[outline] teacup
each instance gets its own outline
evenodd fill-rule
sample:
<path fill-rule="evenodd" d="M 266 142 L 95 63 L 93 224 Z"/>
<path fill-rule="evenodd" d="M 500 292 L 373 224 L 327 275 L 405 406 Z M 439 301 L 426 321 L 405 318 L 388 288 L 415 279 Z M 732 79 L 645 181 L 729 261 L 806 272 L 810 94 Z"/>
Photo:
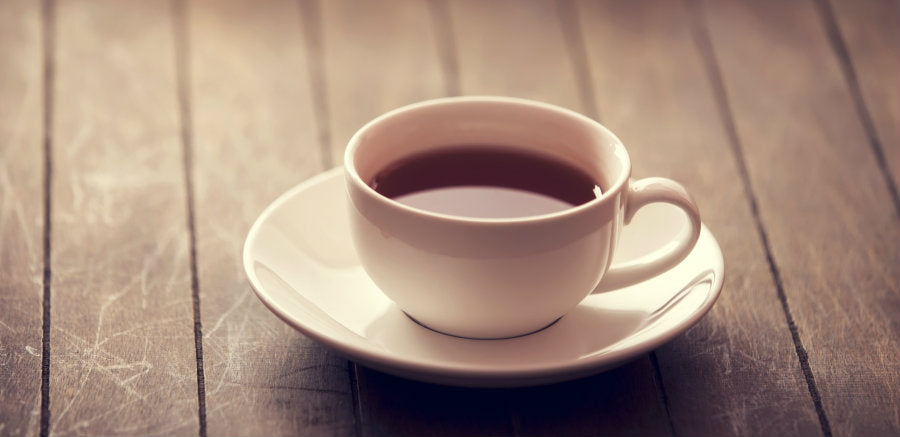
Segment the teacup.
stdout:
<path fill-rule="evenodd" d="M 621 141 L 603 125 L 576 112 L 541 102 L 501 97 L 457 97 L 432 100 L 406 106 L 381 115 L 362 127 L 349 141 L 344 158 L 353 241 L 364 269 L 378 287 L 415 321 L 433 330 L 455 336 L 480 339 L 507 338 L 532 333 L 554 323 L 593 292 L 612 289 L 644 280 L 671 268 L 689 254 L 700 235 L 701 223 L 697 205 L 682 185 L 666 178 L 631 179 L 631 161 Z M 621 231 L 638 209 L 651 202 L 665 202 L 683 209 L 690 228 L 654 252 L 623 265 L 610 265 Z M 516 195 L 541 195 L 563 203 L 547 209 L 520 212 Z M 457 197 L 434 197 L 426 207 L 398 196 L 461 187 Z M 572 188 L 546 188 L 570 173 L 582 175 L 592 186 L 573 181 Z M 482 198 L 465 190 L 483 185 L 500 187 L 500 197 Z M 545 172 L 545 164 L 562 168 L 561 173 Z M 578 201 L 566 197 L 570 191 L 579 193 Z M 398 192 L 381 188 L 388 185 L 399 186 Z M 541 161 L 534 167 L 529 159 Z"/>

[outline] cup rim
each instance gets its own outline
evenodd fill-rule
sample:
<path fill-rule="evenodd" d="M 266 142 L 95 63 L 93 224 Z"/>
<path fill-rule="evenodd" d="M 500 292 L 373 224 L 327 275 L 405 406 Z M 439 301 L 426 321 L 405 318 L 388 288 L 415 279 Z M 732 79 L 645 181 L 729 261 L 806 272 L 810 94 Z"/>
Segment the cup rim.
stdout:
<path fill-rule="evenodd" d="M 568 217 L 612 202 L 630 178 L 632 169 L 629 155 L 622 142 L 611 130 L 595 120 L 580 113 L 563 107 L 540 101 L 514 97 L 483 95 L 470 95 L 438 98 L 426 100 L 406 105 L 381 114 L 365 124 L 354 133 L 344 151 L 344 172 L 347 179 L 369 197 L 401 211 L 439 220 L 458 223 L 491 225 L 495 224 L 536 223 Z M 613 140 L 614 155 L 621 161 L 623 170 L 610 186 L 600 196 L 582 204 L 551 213 L 518 217 L 490 218 L 471 217 L 434 212 L 404 204 L 379 193 L 363 180 L 356 168 L 356 164 L 353 158 L 361 143 L 361 137 L 374 126 L 397 115 L 426 107 L 443 105 L 467 103 L 473 102 L 488 103 L 503 103 L 535 107 L 567 116 L 588 124 Z"/>

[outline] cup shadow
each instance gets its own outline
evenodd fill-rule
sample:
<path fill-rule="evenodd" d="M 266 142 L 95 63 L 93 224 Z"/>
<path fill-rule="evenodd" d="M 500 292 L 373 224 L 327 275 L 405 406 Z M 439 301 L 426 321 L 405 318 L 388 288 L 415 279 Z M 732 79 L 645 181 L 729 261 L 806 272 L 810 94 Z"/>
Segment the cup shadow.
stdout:
<path fill-rule="evenodd" d="M 355 375 L 362 435 L 633 435 L 671 435 L 671 426 L 651 360 L 645 355 L 610 371 L 589 377 L 561 383 L 531 387 L 490 389 L 453 387 L 420 382 L 397 377 L 357 365 Z"/>

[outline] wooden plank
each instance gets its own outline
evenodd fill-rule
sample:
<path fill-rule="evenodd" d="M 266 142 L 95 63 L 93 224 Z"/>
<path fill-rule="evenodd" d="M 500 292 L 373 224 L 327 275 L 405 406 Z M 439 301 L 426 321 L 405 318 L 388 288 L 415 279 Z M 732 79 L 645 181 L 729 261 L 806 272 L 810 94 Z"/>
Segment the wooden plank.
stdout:
<path fill-rule="evenodd" d="M 456 42 L 461 89 L 464 94 L 504 95 L 534 99 L 563 106 L 592 115 L 591 102 L 582 102 L 577 73 L 566 42 L 566 36 L 560 23 L 557 3 L 536 0 L 520 1 L 512 0 L 483 2 L 475 0 L 449 2 L 450 17 Z"/>
<path fill-rule="evenodd" d="M 565 435 L 665 435 L 671 432 L 657 386 L 651 361 L 645 356 L 632 363 L 598 376 L 564 384 L 512 390 L 472 390 L 409 382 L 362 369 L 359 374 L 362 435 L 517 435 L 542 434 Z M 541 3 L 450 2 L 448 6 L 455 42 L 441 46 L 457 47 L 454 55 L 458 61 L 461 92 L 465 94 L 497 94 L 536 98 L 575 108 L 581 108 L 581 91 L 573 83 L 575 75 L 561 31 L 555 6 Z M 521 47 L 537 47 L 528 57 Z"/>
<path fill-rule="evenodd" d="M 207 426 L 209 435 L 349 435 L 355 431 L 347 361 L 337 357 L 295 331 L 268 311 L 253 294 L 242 269 L 241 250 L 249 227 L 263 208 L 289 187 L 322 170 L 322 158 L 317 138 L 300 7 L 293 1 L 272 1 L 261 7 L 253 1 L 191 1 L 187 7 L 188 39 L 180 42 L 188 51 L 188 103 L 191 116 L 189 141 L 193 152 L 193 179 L 198 278 L 202 320 Z"/>
<path fill-rule="evenodd" d="M 42 134 L 43 130 L 41 9 L 39 3 L 28 1 L 0 2 L 0 102 L 4 102 L 0 107 L 0 400 L 0 435 L 36 435 L 39 431 L 41 388 L 42 334 L 43 232 L 43 173 Z"/>
<path fill-rule="evenodd" d="M 895 0 L 887 1 L 869 0 L 865 1 L 831 0 L 835 12 L 837 25 L 844 40 L 853 72 L 851 80 L 857 82 L 874 130 L 896 188 L 900 189 L 900 81 L 895 79 L 900 76 L 900 26 L 900 1 Z"/>
<path fill-rule="evenodd" d="M 758 196 L 759 212 L 799 337 L 808 355 L 810 374 L 820 395 L 824 424 L 836 435 L 895 435 L 900 433 L 900 374 L 900 347 L 897 334 L 900 329 L 900 222 L 868 141 L 838 60 L 828 43 L 822 21 L 810 2 L 751 2 L 704 2 L 703 7 L 718 59 L 753 191 Z"/>
<path fill-rule="evenodd" d="M 328 135 L 326 139 L 332 151 L 331 162 L 339 166 L 343 161 L 343 151 L 351 135 L 368 121 L 384 112 L 414 102 L 445 95 L 445 84 L 437 48 L 435 31 L 428 3 L 411 0 L 397 0 L 373 2 L 343 1 L 318 1 L 321 21 L 321 63 L 325 76 L 323 86 L 327 94 L 327 108 L 323 108 L 327 117 Z"/>
<path fill-rule="evenodd" d="M 182 156 L 178 127 L 171 11 L 167 2 L 67 1 L 57 5 L 53 130 L 52 237 L 52 362 L 50 380 L 51 434 L 128 434 L 151 435 L 194 434 L 198 428 L 196 375 Z"/>
<path fill-rule="evenodd" d="M 703 61 L 691 33 L 692 22 L 682 2 L 658 2 L 651 7 L 641 2 L 581 1 L 578 5 L 600 113 L 605 124 L 618 134 L 627 146 L 634 163 L 634 177 L 665 176 L 681 181 L 692 192 L 700 205 L 704 222 L 714 233 L 725 254 L 726 268 L 724 291 L 710 314 L 698 325 L 657 352 L 675 435 L 816 435 L 821 432 L 777 294 L 776 287 L 765 260 L 765 250 L 756 229 L 743 183 Z"/>

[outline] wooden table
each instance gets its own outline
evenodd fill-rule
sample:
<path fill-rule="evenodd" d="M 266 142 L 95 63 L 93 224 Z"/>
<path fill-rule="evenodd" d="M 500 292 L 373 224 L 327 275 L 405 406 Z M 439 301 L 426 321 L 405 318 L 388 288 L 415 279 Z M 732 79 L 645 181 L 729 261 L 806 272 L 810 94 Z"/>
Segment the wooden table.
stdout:
<path fill-rule="evenodd" d="M 0 2 L 0 435 L 724 435 L 883 436 L 900 434 L 900 8 L 897 1 L 806 0 L 786 1 L 350 1 L 229 1 L 7 0 Z M 512 389 L 463 389 L 408 381 L 359 366 L 311 341 L 276 318 L 252 295 L 238 255 L 250 224 L 278 193 L 341 162 L 341 150 L 353 131 L 378 113 L 415 101 L 460 93 L 522 96 L 562 105 L 596 118 L 619 134 L 633 155 L 636 176 L 664 175 L 681 181 L 693 192 L 726 257 L 726 282 L 719 302 L 699 324 L 661 348 L 598 376 L 549 386 Z"/>

